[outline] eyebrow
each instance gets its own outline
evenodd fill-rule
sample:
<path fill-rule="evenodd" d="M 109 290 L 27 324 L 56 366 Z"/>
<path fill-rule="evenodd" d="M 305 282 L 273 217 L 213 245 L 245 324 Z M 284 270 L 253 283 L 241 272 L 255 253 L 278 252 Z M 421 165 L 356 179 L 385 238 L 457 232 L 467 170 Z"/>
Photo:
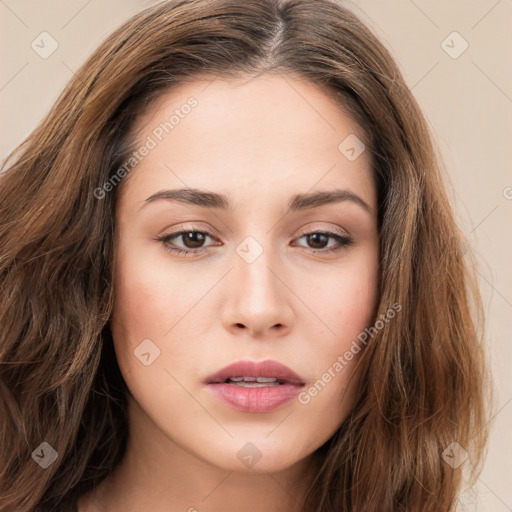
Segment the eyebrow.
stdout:
<path fill-rule="evenodd" d="M 161 190 L 153 194 L 146 199 L 140 210 L 149 204 L 159 200 L 176 201 L 186 204 L 219 209 L 231 209 L 228 197 L 225 195 L 213 192 L 190 188 L 186 189 L 169 189 Z M 372 208 L 360 197 L 351 191 L 344 189 L 336 189 L 334 190 L 313 192 L 295 195 L 289 200 L 288 207 L 290 211 L 297 211 L 309 209 L 344 201 L 350 201 L 360 206 L 369 213 L 373 213 Z"/>

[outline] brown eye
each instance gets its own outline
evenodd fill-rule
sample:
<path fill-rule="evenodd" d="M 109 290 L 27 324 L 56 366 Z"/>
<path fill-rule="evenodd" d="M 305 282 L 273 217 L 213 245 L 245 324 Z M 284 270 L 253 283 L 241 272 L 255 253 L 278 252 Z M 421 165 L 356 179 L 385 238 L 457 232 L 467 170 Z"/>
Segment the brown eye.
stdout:
<path fill-rule="evenodd" d="M 338 234 L 340 233 L 328 232 L 310 232 L 302 235 L 299 239 L 306 239 L 307 246 L 300 245 L 312 251 L 312 252 L 323 253 L 328 253 L 340 251 L 346 247 L 350 246 L 354 241 L 349 237 Z M 334 244 L 330 246 L 328 245 L 330 240 L 334 240 Z"/>
<path fill-rule="evenodd" d="M 207 232 L 196 230 L 182 230 L 171 234 L 160 237 L 157 240 L 162 243 L 165 249 L 171 253 L 187 255 L 207 251 L 210 246 L 204 244 L 208 237 L 212 239 L 215 237 Z"/>
<path fill-rule="evenodd" d="M 183 232 L 180 234 L 182 242 L 184 243 L 185 247 L 192 249 L 201 247 L 204 242 L 206 238 L 204 233 L 196 231 L 190 231 L 186 232 Z"/>
<path fill-rule="evenodd" d="M 327 235 L 323 233 L 314 233 L 306 235 L 305 234 L 306 240 L 307 238 L 308 243 L 312 248 L 319 249 L 325 248 L 328 243 L 330 237 Z"/>

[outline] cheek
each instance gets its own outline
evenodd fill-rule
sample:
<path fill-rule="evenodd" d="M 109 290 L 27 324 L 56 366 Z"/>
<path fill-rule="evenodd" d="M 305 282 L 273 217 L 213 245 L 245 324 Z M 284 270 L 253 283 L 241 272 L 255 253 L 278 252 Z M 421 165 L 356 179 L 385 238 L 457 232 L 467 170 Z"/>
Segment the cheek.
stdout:
<path fill-rule="evenodd" d="M 126 249 L 121 248 L 116 264 L 115 293 L 112 325 L 112 329 L 116 351 L 121 369 L 125 368 L 127 372 L 139 367 L 141 362 L 134 357 L 134 353 L 144 340 L 150 339 L 155 345 L 154 351 L 160 351 L 159 359 L 155 359 L 155 365 L 161 362 L 167 351 L 164 342 L 171 340 L 174 333 L 179 327 L 181 321 L 193 307 L 203 286 L 199 283 L 192 289 L 183 272 L 177 272 L 165 264 L 165 259 L 148 261 L 143 251 Z M 188 345 L 183 343 L 173 348 L 175 356 L 179 356 L 180 349 Z"/>
<path fill-rule="evenodd" d="M 339 301 L 338 306 L 340 309 L 339 317 L 343 324 L 351 327 L 351 335 L 355 336 L 365 328 L 373 321 L 378 300 L 379 264 L 378 244 L 376 237 L 366 251 L 361 251 L 359 256 L 353 260 L 351 265 L 343 275 L 339 288 Z M 343 328 L 340 324 L 339 329 Z"/>
<path fill-rule="evenodd" d="M 193 307 L 212 284 L 197 282 L 193 288 L 186 273 L 175 271 L 163 262 L 154 261 L 149 262 L 143 258 L 143 251 L 131 250 L 121 254 L 116 266 L 115 296 L 113 316 L 111 323 L 115 352 L 122 375 L 133 397 L 151 417 L 158 417 L 163 425 L 171 424 L 176 411 L 192 410 L 191 414 L 201 415 L 201 409 L 197 407 L 173 376 L 182 381 L 182 376 L 176 373 L 175 368 L 187 368 L 194 359 L 195 344 L 193 335 L 187 327 L 193 318 L 195 328 L 201 319 Z"/>
<path fill-rule="evenodd" d="M 350 332 L 351 336 L 355 336 L 372 322 L 374 316 L 378 298 L 378 272 L 376 264 L 372 265 L 359 265 L 353 272 L 349 272 L 343 277 L 343 281 L 337 294 L 337 324 L 338 332 Z"/>
<path fill-rule="evenodd" d="M 172 264 L 162 252 L 152 249 L 144 251 L 134 243 L 132 247 L 128 241 L 120 250 L 115 266 L 116 270 L 114 310 L 113 314 L 119 324 L 126 327 L 134 342 L 137 338 L 154 336 L 161 339 L 193 309 L 202 295 L 206 294 L 214 277 L 206 276 L 199 278 L 188 269 Z"/>
<path fill-rule="evenodd" d="M 164 386 L 174 397 L 173 407 L 182 407 L 187 398 L 170 373 L 179 380 L 183 381 L 185 369 L 200 374 L 201 355 L 207 346 L 203 341 L 219 317 L 209 313 L 212 307 L 209 293 L 221 279 L 224 271 L 203 273 L 186 264 L 178 265 L 170 263 L 165 254 L 160 253 L 154 256 L 134 245 L 129 247 L 129 240 L 120 249 L 116 265 L 115 289 L 113 317 L 111 325 L 117 360 L 122 373 L 133 394 L 140 393 L 147 388 L 153 400 L 156 395 L 155 390 L 162 390 Z M 141 357 L 149 352 L 149 356 Z"/>
<path fill-rule="evenodd" d="M 341 349 L 369 325 L 373 322 L 378 298 L 378 254 L 374 251 L 361 251 L 339 266 L 329 268 L 323 273 L 312 273 L 308 279 L 300 278 L 300 296 L 307 298 L 307 304 L 312 311 L 316 313 L 317 321 L 313 315 L 306 316 L 312 322 L 321 321 L 323 335 L 321 339 L 323 354 L 334 353 Z"/>
<path fill-rule="evenodd" d="M 315 344 L 309 343 L 304 355 L 314 369 L 315 381 L 310 383 L 299 398 L 299 402 L 313 414 L 324 419 L 324 426 L 329 425 L 336 429 L 350 411 L 357 388 L 360 368 L 356 369 L 357 363 L 366 346 L 357 337 L 373 324 L 378 297 L 378 261 L 375 253 L 365 253 L 343 268 L 339 268 L 329 279 L 320 279 L 320 285 L 315 288 L 310 286 L 308 295 L 312 310 L 322 312 L 321 319 L 325 326 L 321 336 L 315 337 Z M 316 430 L 310 435 L 319 435 Z M 320 429 L 319 424 L 311 425 Z"/>

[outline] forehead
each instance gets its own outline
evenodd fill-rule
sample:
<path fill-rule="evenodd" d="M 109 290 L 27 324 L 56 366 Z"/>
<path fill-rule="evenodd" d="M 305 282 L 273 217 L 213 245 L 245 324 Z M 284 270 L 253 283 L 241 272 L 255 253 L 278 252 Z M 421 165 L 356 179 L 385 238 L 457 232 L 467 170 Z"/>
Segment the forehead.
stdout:
<path fill-rule="evenodd" d="M 357 137 L 361 142 L 366 138 L 361 129 L 335 101 L 332 94 L 316 85 L 289 75 L 265 74 L 252 78 L 242 78 L 235 80 L 205 79 L 183 84 L 159 97 L 139 119 L 135 128 L 137 135 L 137 148 L 147 145 L 152 147 L 131 172 L 125 191 L 126 201 L 139 201 L 160 188 L 183 187 L 201 188 L 241 197 L 281 197 L 285 192 L 302 193 L 315 188 L 346 187 L 366 196 L 365 200 L 373 207 L 376 201 L 372 177 L 369 151 L 363 151 L 357 159 L 349 160 L 340 148 L 340 144 L 349 137 Z"/>

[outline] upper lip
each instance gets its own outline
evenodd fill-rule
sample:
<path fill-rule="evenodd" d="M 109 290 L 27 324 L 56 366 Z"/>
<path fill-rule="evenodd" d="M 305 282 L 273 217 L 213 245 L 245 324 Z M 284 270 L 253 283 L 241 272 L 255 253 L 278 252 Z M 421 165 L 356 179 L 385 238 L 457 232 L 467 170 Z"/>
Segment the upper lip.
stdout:
<path fill-rule="evenodd" d="M 258 362 L 247 360 L 241 360 L 228 365 L 224 367 L 215 373 L 207 377 L 204 382 L 207 384 L 224 382 L 231 377 L 260 377 L 275 378 L 284 382 L 299 385 L 304 385 L 305 383 L 301 377 L 285 365 L 273 360 L 266 360 Z"/>

